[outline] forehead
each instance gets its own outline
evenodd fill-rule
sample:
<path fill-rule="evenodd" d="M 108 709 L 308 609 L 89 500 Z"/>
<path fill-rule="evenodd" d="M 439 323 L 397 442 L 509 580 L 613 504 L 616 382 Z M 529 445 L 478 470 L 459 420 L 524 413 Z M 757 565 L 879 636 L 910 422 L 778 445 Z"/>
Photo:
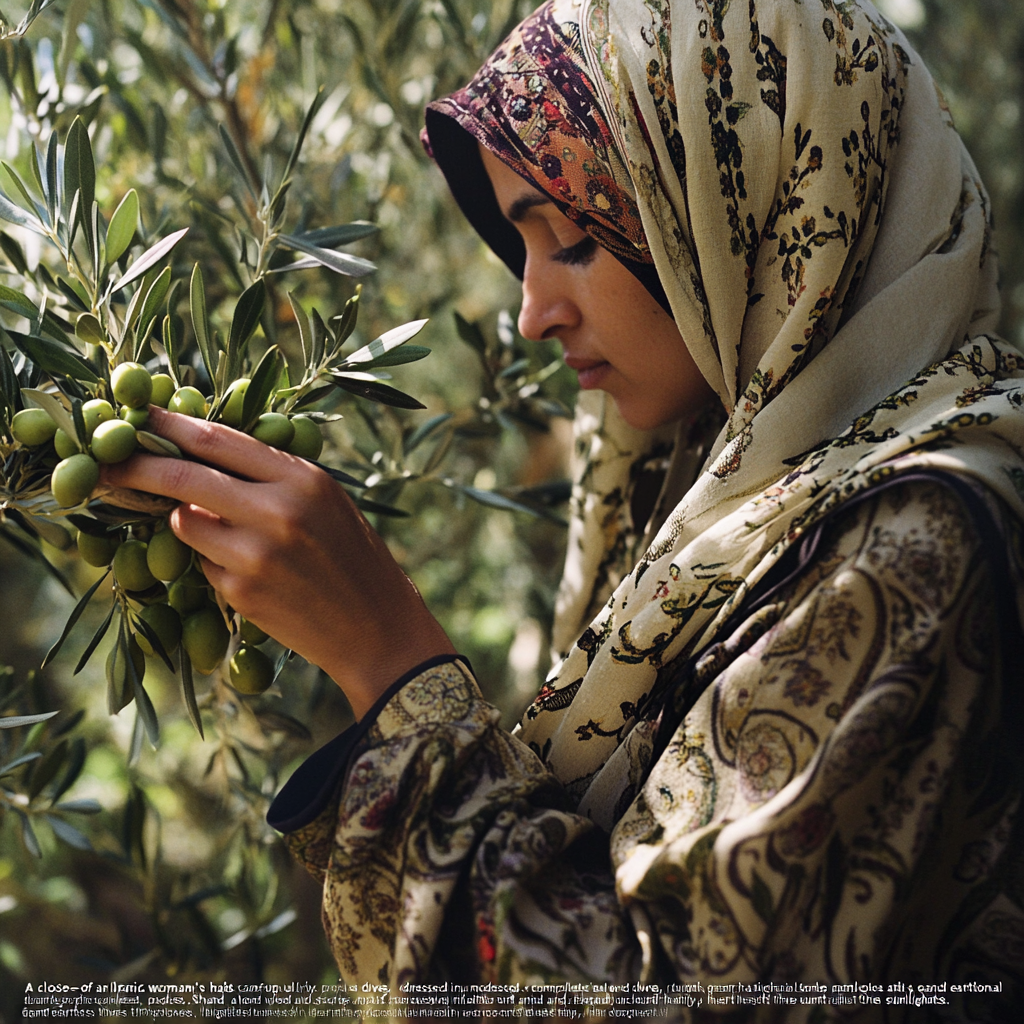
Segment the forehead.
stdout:
<path fill-rule="evenodd" d="M 494 190 L 495 196 L 503 214 L 513 221 L 520 221 L 532 208 L 545 206 L 554 211 L 554 205 L 549 197 L 528 182 L 499 159 L 483 146 L 478 144 L 483 164 Z"/>

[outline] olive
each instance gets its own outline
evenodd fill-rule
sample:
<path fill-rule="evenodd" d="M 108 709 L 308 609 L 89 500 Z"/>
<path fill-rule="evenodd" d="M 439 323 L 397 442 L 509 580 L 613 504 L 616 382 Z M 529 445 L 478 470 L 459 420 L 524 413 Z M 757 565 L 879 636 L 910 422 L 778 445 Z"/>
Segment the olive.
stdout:
<path fill-rule="evenodd" d="M 251 645 L 258 645 L 263 643 L 269 639 L 269 635 L 253 623 L 243 617 L 240 622 L 239 633 L 242 641 Z"/>
<path fill-rule="evenodd" d="M 250 382 L 249 378 L 239 378 L 230 385 L 227 393 L 228 397 L 221 411 L 221 422 L 231 427 L 238 428 L 242 426 L 244 399 Z"/>
<path fill-rule="evenodd" d="M 288 453 L 310 460 L 315 460 L 320 456 L 323 446 L 323 437 L 319 427 L 315 421 L 305 416 L 292 417 L 291 422 L 294 428 L 294 436 L 287 448 Z"/>
<path fill-rule="evenodd" d="M 93 434 L 90 447 L 94 458 L 100 463 L 111 464 L 122 462 L 132 455 L 137 445 L 137 437 L 135 427 L 130 423 L 120 420 L 110 420 L 100 424 Z"/>
<path fill-rule="evenodd" d="M 77 540 L 78 551 L 84 562 L 89 565 L 96 567 L 104 567 L 109 565 L 121 542 L 116 534 L 108 534 L 100 536 L 79 532 Z"/>
<path fill-rule="evenodd" d="M 205 398 L 195 387 L 185 386 L 175 391 L 167 404 L 170 411 L 194 417 L 205 417 L 207 410 L 207 404 Z"/>
<path fill-rule="evenodd" d="M 168 602 L 183 618 L 203 607 L 207 601 L 207 588 L 203 586 L 195 586 L 185 580 L 177 580 L 168 589 Z"/>
<path fill-rule="evenodd" d="M 263 414 L 259 417 L 256 425 L 252 432 L 252 436 L 269 446 L 281 449 L 285 449 L 291 444 L 296 430 L 289 418 L 281 413 L 268 412 Z"/>
<path fill-rule="evenodd" d="M 82 408 L 83 418 L 85 423 L 87 440 L 91 440 L 95 431 L 100 424 L 114 419 L 114 410 L 109 402 L 103 399 L 93 399 L 84 403 Z"/>
<path fill-rule="evenodd" d="M 64 459 L 55 467 L 51 476 L 50 488 L 54 498 L 58 505 L 65 508 L 76 506 L 86 500 L 99 481 L 99 465 L 88 455 L 79 453 Z"/>
<path fill-rule="evenodd" d="M 120 403 L 131 408 L 143 407 L 149 403 L 153 389 L 153 380 L 148 370 L 139 363 L 127 362 L 116 367 L 111 375 L 111 388 L 115 399 Z"/>
<path fill-rule="evenodd" d="M 166 581 L 176 580 L 185 573 L 191 563 L 192 549 L 182 541 L 167 527 L 153 536 L 148 545 L 147 561 L 150 572 L 158 579 Z"/>
<path fill-rule="evenodd" d="M 181 643 L 195 667 L 202 673 L 212 672 L 222 660 L 227 650 L 230 636 L 219 608 L 211 603 L 206 603 L 203 607 L 189 615 L 183 622 Z"/>
<path fill-rule="evenodd" d="M 182 631 L 182 622 L 177 612 L 166 603 L 157 603 L 144 607 L 138 616 L 156 635 L 166 654 L 170 655 L 177 647 L 181 639 Z M 156 653 L 153 646 L 141 629 L 135 634 L 138 644 L 145 654 L 152 656 Z"/>
<path fill-rule="evenodd" d="M 129 539 L 120 544 L 113 558 L 114 577 L 120 587 L 129 591 L 145 591 L 158 582 L 148 568 L 147 559 L 147 543 L 137 539 Z"/>
<path fill-rule="evenodd" d="M 148 407 L 144 407 L 133 409 L 126 406 L 121 409 L 120 416 L 121 420 L 128 422 L 137 430 L 145 429 L 148 423 L 149 417 Z"/>
<path fill-rule="evenodd" d="M 72 439 L 66 432 L 61 429 L 57 429 L 54 435 L 54 444 L 57 455 L 64 460 L 80 453 L 80 449 L 76 440 Z"/>
<path fill-rule="evenodd" d="M 263 693 L 274 681 L 274 665 L 270 658 L 256 648 L 243 643 L 232 656 L 229 663 L 230 684 L 240 693 L 251 695 Z"/>
<path fill-rule="evenodd" d="M 37 408 L 22 409 L 15 414 L 11 422 L 11 431 L 15 440 L 28 447 L 36 447 L 45 444 L 54 437 L 57 428 L 55 423 L 43 409 Z"/>
<path fill-rule="evenodd" d="M 150 399 L 150 403 L 163 408 L 167 408 L 168 404 L 176 389 L 173 379 L 168 374 L 158 373 L 152 376 L 152 391 Z"/>

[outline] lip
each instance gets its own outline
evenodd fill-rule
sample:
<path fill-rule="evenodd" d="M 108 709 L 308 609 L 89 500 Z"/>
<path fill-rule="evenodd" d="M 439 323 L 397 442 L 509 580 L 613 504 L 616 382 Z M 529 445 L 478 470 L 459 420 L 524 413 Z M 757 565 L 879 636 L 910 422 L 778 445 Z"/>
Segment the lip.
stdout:
<path fill-rule="evenodd" d="M 566 365 L 577 372 L 581 389 L 588 390 L 599 389 L 604 378 L 611 369 L 610 363 L 602 360 L 588 359 L 567 354 L 563 357 Z"/>

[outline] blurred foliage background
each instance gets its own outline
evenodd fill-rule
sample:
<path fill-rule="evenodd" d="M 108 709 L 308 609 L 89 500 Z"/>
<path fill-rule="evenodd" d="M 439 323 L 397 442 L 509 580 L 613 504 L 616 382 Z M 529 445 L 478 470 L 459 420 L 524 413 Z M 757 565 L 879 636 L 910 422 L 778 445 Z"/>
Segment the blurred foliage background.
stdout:
<path fill-rule="evenodd" d="M 376 523 L 511 724 L 546 668 L 548 627 L 561 560 L 572 376 L 557 364 L 557 345 L 526 346 L 514 331 L 518 287 L 468 228 L 417 141 L 424 103 L 461 85 L 533 2 L 520 0 L 57 0 L 20 33 L 18 12 L 5 3 L 0 45 L 0 156 L 27 179 L 32 150 L 80 116 L 88 123 L 98 164 L 97 199 L 107 216 L 130 187 L 140 192 L 144 235 L 151 240 L 188 225 L 192 230 L 174 254 L 176 277 L 202 261 L 214 320 L 242 290 L 237 212 L 244 200 L 218 132 L 224 126 L 257 179 L 266 161 L 283 166 L 303 115 L 321 85 L 326 97 L 307 139 L 290 201 L 303 229 L 366 218 L 381 230 L 351 249 L 380 266 L 364 283 L 358 337 L 364 342 L 406 320 L 431 318 L 417 341 L 433 348 L 431 358 L 396 372 L 396 383 L 429 407 L 412 414 L 352 401 L 333 439 L 336 461 L 360 473 L 370 497 L 408 512 L 407 518 L 377 516 Z M 75 676 L 71 672 L 102 611 L 86 611 L 61 654 L 42 672 L 36 670 L 75 602 L 56 580 L 12 546 L 0 542 L 0 667 L 0 715 L 59 715 L 0 731 L 0 767 L 40 752 L 0 777 L 0 1022 L 18 1020 L 25 981 L 144 980 L 331 981 L 335 972 L 320 931 L 318 894 L 262 820 L 269 800 L 296 763 L 351 721 L 338 689 L 308 666 L 289 663 L 273 690 L 258 699 L 209 695 L 204 715 L 228 726 L 199 739 L 186 719 L 173 677 L 146 676 L 164 727 L 160 745 L 127 764 L 133 710 L 107 717 L 100 659 Z M 992 195 L 1002 264 L 1005 337 L 1024 347 L 1024 8 L 1015 0 L 878 0 L 883 13 L 903 27 L 935 75 Z M 354 283 L 324 270 L 307 272 L 296 287 L 299 301 L 334 316 L 353 292 Z M 289 350 L 298 340 L 284 287 L 272 292 L 261 335 Z M 81 595 L 99 573 L 54 550 L 47 552 Z M 0 223 L 20 243 L 30 272 L 42 256 L 39 240 Z M 21 273 L 6 246 L 0 277 Z M 410 445 L 425 423 L 430 436 Z M 539 514 L 508 510 L 523 503 Z"/>

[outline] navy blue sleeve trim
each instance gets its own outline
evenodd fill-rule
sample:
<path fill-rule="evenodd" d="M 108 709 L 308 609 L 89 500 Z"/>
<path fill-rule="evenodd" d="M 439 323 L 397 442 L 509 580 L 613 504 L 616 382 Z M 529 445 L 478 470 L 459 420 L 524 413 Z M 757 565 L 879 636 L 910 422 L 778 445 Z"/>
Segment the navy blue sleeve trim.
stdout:
<path fill-rule="evenodd" d="M 438 665 L 460 661 L 472 670 L 467 658 L 457 655 L 439 655 L 426 660 L 404 674 L 386 690 L 362 719 L 320 748 L 303 762 L 280 791 L 268 810 L 267 823 L 280 833 L 293 832 L 315 820 L 333 797 L 347 771 L 352 754 L 390 700 L 404 685 L 423 672 Z"/>

